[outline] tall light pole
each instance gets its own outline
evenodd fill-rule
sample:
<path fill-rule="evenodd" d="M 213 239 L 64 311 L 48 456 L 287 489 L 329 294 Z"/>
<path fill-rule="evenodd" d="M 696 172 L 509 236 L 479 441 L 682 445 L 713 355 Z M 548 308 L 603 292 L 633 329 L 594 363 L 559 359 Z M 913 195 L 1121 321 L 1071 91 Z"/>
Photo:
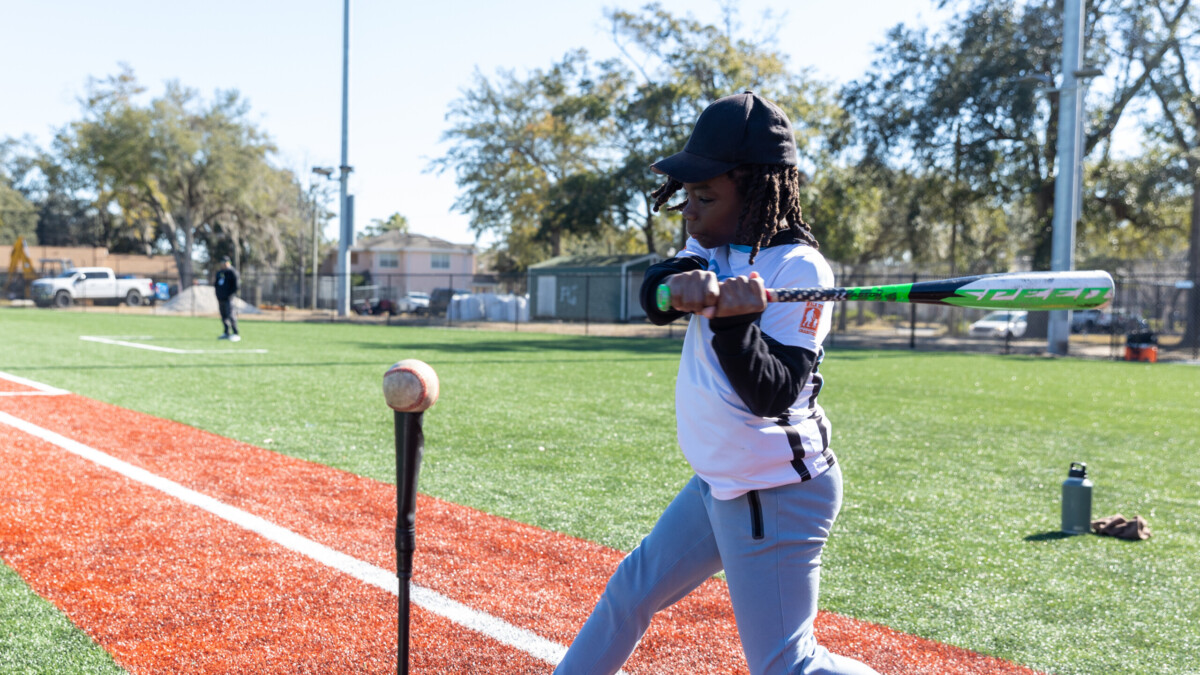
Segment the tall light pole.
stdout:
<path fill-rule="evenodd" d="M 337 265 L 337 315 L 343 317 L 349 315 L 350 287 L 350 262 L 349 249 L 353 243 L 353 223 L 348 210 L 348 175 L 353 169 L 348 164 L 348 71 L 349 49 L 349 0 L 344 0 L 343 45 L 343 68 L 341 146 L 341 163 L 339 167 L 340 194 L 339 215 L 339 243 Z"/>
<path fill-rule="evenodd" d="M 1082 0 L 1064 0 L 1064 32 L 1062 66 L 1063 78 L 1059 91 L 1059 110 L 1057 148 L 1058 170 L 1056 175 L 1052 227 L 1051 271 L 1070 271 L 1074 266 L 1075 230 L 1080 216 L 1081 204 L 1083 125 L 1083 99 L 1080 80 L 1100 73 L 1094 70 L 1082 71 L 1084 49 L 1083 40 L 1084 16 L 1082 10 Z M 1070 331 L 1069 311 L 1051 311 L 1048 318 L 1047 349 L 1052 354 L 1067 355 Z"/>

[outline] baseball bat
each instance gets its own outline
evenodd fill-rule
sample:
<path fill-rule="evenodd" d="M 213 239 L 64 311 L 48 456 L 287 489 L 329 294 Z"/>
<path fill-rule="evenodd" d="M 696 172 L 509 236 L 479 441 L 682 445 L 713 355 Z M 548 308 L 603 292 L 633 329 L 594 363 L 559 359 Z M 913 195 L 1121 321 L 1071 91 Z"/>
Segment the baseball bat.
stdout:
<path fill-rule="evenodd" d="M 1106 271 L 1060 271 L 1056 272 L 1024 272 L 991 274 L 909 283 L 876 286 L 823 288 L 786 288 L 766 289 L 768 302 L 876 301 L 946 305 L 968 308 L 1027 310 L 1076 310 L 1096 308 L 1107 304 L 1113 298 L 1114 282 Z M 657 289 L 656 300 L 659 311 L 667 311 L 671 308 L 669 287 L 662 283 Z"/>

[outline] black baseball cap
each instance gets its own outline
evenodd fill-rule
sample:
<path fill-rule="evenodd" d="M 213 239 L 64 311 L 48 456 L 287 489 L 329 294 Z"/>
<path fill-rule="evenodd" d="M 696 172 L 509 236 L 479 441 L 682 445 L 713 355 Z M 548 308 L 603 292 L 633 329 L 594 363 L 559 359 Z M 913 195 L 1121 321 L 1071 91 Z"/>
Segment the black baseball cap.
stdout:
<path fill-rule="evenodd" d="M 742 164 L 758 164 L 796 166 L 798 162 L 794 136 L 790 120 L 779 107 L 751 91 L 722 98 L 709 105 L 700 115 L 683 151 L 654 163 L 653 168 L 681 182 L 690 183 L 702 182 L 727 172 Z"/>

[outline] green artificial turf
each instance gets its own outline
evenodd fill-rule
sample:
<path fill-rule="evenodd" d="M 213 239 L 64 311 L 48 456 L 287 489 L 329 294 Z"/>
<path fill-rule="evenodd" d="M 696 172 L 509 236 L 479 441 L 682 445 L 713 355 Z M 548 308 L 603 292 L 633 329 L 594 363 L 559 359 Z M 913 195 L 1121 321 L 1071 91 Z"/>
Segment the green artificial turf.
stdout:
<path fill-rule="evenodd" d="M 833 445 L 845 472 L 845 504 L 824 558 L 821 606 L 826 609 L 1056 673 L 1200 673 L 1200 503 L 1200 369 L 1192 366 L 900 351 L 859 351 L 833 348 L 821 368 L 827 380 L 820 398 L 834 426 Z M 419 489 L 433 496 L 625 550 L 633 547 L 690 474 L 675 444 L 673 397 L 680 342 L 667 339 L 588 338 L 526 332 L 242 321 L 244 340 L 236 345 L 215 340 L 220 324 L 215 319 L 0 309 L 0 370 L 383 481 L 394 482 L 392 417 L 380 390 L 382 374 L 394 360 L 419 357 L 438 371 L 442 398 L 425 416 L 425 454 Z M 1087 462 L 1095 488 L 1093 515 L 1143 515 L 1155 535 L 1145 542 L 1058 534 L 1060 485 L 1072 461 Z M 167 354 L 80 341 L 83 334 L 153 336 L 152 344 L 175 348 L 222 350 L 212 354 Z M 13 630 L 0 613 L 0 636 Z"/>
<path fill-rule="evenodd" d="M 0 673 L 28 675 L 58 675 L 62 674 L 101 675 L 124 672 L 103 649 L 75 627 L 61 612 L 31 591 L 14 571 L 6 565 L 0 563 Z"/>

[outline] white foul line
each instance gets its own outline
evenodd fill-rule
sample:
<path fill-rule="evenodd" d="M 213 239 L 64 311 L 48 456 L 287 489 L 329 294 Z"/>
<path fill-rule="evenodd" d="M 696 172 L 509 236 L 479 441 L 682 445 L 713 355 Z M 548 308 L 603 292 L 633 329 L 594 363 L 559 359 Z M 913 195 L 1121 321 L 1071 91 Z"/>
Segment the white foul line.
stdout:
<path fill-rule="evenodd" d="M 112 456 L 54 432 L 0 411 L 0 422 L 55 445 L 65 450 L 215 515 L 289 549 L 394 595 L 399 595 L 399 579 L 395 573 L 332 549 L 278 525 Z M 411 585 L 409 599 L 424 609 L 552 664 L 557 664 L 566 652 L 565 648 L 534 633 L 468 607 L 427 588 Z"/>
<path fill-rule="evenodd" d="M 81 340 L 126 347 L 176 354 L 208 354 L 212 353 L 229 354 L 235 353 L 240 354 L 246 353 L 257 354 L 267 353 L 267 349 L 236 349 L 206 350 L 202 349 L 188 350 L 151 345 L 100 336 L 86 336 L 80 336 Z"/>
<path fill-rule="evenodd" d="M 15 383 L 32 388 L 36 391 L 28 392 L 0 392 L 0 396 L 29 396 L 33 395 L 54 396 L 69 394 L 70 392 L 60 389 L 18 376 L 0 371 L 0 378 Z"/>

